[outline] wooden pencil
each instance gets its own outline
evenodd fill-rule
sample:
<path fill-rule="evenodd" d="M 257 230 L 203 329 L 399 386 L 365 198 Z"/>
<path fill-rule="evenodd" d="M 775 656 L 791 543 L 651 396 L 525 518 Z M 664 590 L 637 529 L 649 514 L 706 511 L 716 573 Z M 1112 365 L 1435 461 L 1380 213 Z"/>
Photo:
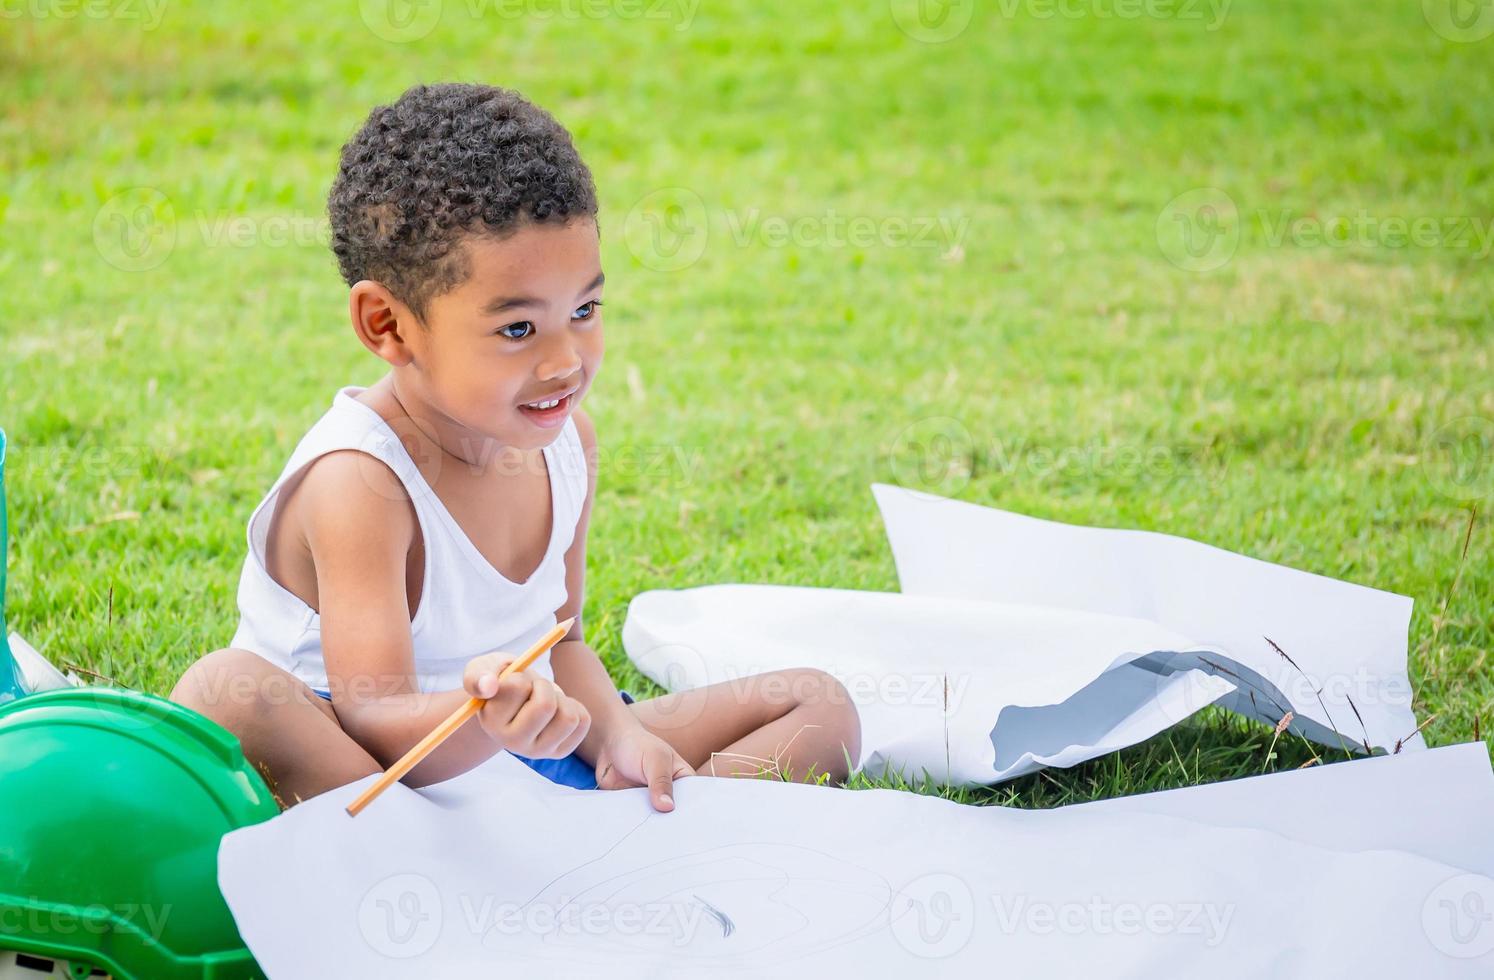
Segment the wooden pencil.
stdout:
<path fill-rule="evenodd" d="M 438 725 L 351 803 L 345 810 L 351 816 L 355 816 L 388 787 L 401 778 L 478 712 L 486 702 L 485 698 L 473 697 Z M 500 679 L 508 674 L 525 669 L 562 638 L 575 622 L 575 616 L 557 624 L 501 672 Z"/>

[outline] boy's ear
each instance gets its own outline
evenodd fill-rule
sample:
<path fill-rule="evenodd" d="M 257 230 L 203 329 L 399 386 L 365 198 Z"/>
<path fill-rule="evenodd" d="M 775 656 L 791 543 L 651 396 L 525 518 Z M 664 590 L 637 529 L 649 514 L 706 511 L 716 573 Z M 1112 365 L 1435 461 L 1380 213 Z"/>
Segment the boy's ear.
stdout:
<path fill-rule="evenodd" d="M 412 311 L 402 303 L 383 285 L 373 280 L 362 280 L 352 286 L 349 295 L 349 310 L 353 328 L 361 342 L 372 352 L 393 366 L 400 367 L 413 362 L 415 352 L 408 340 L 420 328 Z"/>

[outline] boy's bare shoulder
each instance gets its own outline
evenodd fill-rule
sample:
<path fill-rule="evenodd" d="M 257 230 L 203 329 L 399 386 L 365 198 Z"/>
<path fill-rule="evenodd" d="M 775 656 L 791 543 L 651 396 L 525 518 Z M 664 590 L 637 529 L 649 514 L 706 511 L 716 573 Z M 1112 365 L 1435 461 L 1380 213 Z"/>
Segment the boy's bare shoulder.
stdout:
<path fill-rule="evenodd" d="M 271 579 L 314 610 L 321 611 L 318 568 L 343 580 L 353 576 L 368 581 L 383 580 L 378 568 L 383 565 L 392 579 L 395 569 L 405 567 L 419 536 L 415 507 L 393 470 L 360 450 L 334 450 L 308 463 L 299 478 L 284 490 L 271 520 L 263 559 Z"/>
<path fill-rule="evenodd" d="M 340 449 L 325 454 L 310 462 L 293 485 L 287 487 L 273 514 L 265 555 L 268 574 L 279 584 L 315 610 L 320 610 L 317 559 L 367 573 L 380 564 L 402 568 L 419 535 L 414 507 L 397 476 L 383 462 L 359 450 Z"/>
<path fill-rule="evenodd" d="M 407 491 L 392 469 L 381 460 L 360 450 L 342 449 L 326 453 L 308 465 L 293 497 L 298 498 L 300 522 L 307 544 L 342 544 L 357 538 L 409 543 L 416 528 L 415 512 Z"/>

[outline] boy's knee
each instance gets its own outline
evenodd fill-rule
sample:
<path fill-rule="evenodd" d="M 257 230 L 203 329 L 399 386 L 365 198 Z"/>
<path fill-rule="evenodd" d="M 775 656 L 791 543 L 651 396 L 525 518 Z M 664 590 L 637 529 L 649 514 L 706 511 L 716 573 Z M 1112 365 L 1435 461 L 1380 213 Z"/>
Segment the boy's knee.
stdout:
<path fill-rule="evenodd" d="M 793 691 L 798 704 L 834 713 L 849 707 L 854 711 L 854 706 L 849 692 L 834 676 L 819 668 L 802 668 L 794 672 Z"/>
<path fill-rule="evenodd" d="M 205 655 L 187 669 L 172 690 L 169 699 L 204 715 L 236 733 L 263 716 L 278 703 L 284 702 L 292 693 L 289 682 L 294 679 L 252 652 L 234 648 L 224 648 Z"/>
<path fill-rule="evenodd" d="M 822 677 L 820 684 L 824 692 L 824 700 L 828 724 L 840 733 L 840 738 L 850 756 L 851 766 L 855 765 L 860 747 L 860 723 L 859 712 L 848 690 L 838 679 L 827 673 L 816 670 Z"/>
<path fill-rule="evenodd" d="M 853 699 L 845 686 L 831 674 L 817 668 L 803 668 L 796 678 L 796 691 L 799 703 L 811 710 L 822 719 L 821 723 L 843 733 L 845 738 L 859 742 L 859 715 Z"/>

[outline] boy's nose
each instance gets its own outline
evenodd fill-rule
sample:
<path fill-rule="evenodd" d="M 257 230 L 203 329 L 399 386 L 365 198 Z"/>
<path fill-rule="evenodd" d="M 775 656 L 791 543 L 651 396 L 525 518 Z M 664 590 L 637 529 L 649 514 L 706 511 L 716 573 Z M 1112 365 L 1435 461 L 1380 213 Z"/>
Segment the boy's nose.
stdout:
<path fill-rule="evenodd" d="M 582 361 L 579 351 L 568 340 L 560 339 L 553 344 L 545 352 L 537 371 L 538 377 L 543 380 L 550 380 L 569 377 L 581 369 Z"/>

